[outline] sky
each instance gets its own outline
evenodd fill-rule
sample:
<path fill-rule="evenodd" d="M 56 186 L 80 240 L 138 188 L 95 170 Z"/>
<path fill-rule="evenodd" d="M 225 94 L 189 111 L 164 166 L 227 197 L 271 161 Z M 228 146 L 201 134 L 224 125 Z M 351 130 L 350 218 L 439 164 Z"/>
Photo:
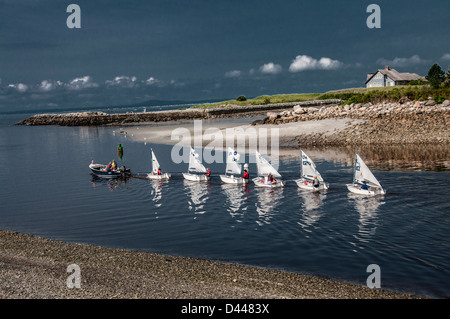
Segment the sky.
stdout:
<path fill-rule="evenodd" d="M 296 93 L 318 93 L 344 88 L 363 87 L 367 75 L 387 65 L 401 72 L 411 72 L 424 76 L 433 63 L 438 63 L 446 72 L 450 65 L 450 0 L 409 1 L 403 0 L 321 0 L 315 1 L 293 0 L 145 0 L 114 1 L 110 0 L 0 0 L 0 112 L 87 108 L 140 104 L 150 101 L 209 101 L 233 99 L 242 94 L 249 98 L 265 95 Z M 369 28 L 366 21 L 373 12 L 366 12 L 369 4 L 377 4 L 380 9 L 380 28 Z M 66 9 L 72 3 L 80 7 L 80 28 L 68 28 L 67 21 L 73 12 Z"/>

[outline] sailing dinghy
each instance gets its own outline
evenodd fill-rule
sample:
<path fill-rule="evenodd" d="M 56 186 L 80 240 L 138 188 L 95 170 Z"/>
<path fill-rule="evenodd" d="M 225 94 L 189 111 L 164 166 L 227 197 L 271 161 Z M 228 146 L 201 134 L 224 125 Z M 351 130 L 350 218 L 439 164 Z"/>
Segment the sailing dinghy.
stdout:
<path fill-rule="evenodd" d="M 253 181 L 256 186 L 265 187 L 269 187 L 273 188 L 278 187 L 283 187 L 284 185 L 283 180 L 276 180 L 275 177 L 281 178 L 281 176 L 278 172 L 260 153 L 256 151 L 256 160 L 258 177 L 254 178 Z M 269 175 L 273 176 L 274 180 L 273 182 L 268 179 Z"/>
<path fill-rule="evenodd" d="M 159 174 L 158 175 L 159 168 L 160 170 L 160 165 L 152 149 L 152 172 L 147 175 L 149 179 L 161 180 L 162 179 L 169 179 L 171 175 L 169 173 Z"/>
<path fill-rule="evenodd" d="M 191 147 L 189 159 L 189 166 L 188 171 L 187 173 L 183 173 L 183 175 L 186 180 L 195 181 L 206 181 L 210 180 L 210 176 L 205 175 L 200 173 L 206 173 L 207 171 L 203 164 L 199 161 L 199 155 L 195 150 L 195 149 Z"/>
<path fill-rule="evenodd" d="M 228 147 L 226 165 L 226 170 L 225 175 L 220 175 L 221 180 L 225 183 L 236 184 L 244 184 L 248 183 L 248 179 L 240 177 L 242 169 L 241 164 L 239 164 L 240 154 L 232 148 Z"/>
<path fill-rule="evenodd" d="M 313 191 L 326 190 L 329 188 L 329 184 L 325 183 L 321 175 L 316 168 L 315 164 L 303 150 L 301 150 L 301 158 L 300 179 L 295 181 L 300 188 Z M 314 181 L 316 177 L 319 182 L 318 188 L 314 186 Z"/>
<path fill-rule="evenodd" d="M 367 195 L 383 195 L 387 193 L 383 188 L 381 184 L 375 177 L 367 166 L 358 154 L 356 154 L 355 159 L 353 180 L 353 184 L 346 184 L 349 191 L 353 193 Z"/>

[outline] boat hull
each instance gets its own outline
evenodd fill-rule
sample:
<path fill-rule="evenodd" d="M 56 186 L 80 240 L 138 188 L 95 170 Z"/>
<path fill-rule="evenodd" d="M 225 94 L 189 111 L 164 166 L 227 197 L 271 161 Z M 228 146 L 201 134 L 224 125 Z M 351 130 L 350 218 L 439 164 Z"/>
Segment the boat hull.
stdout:
<path fill-rule="evenodd" d="M 209 176 L 197 174 L 185 173 L 183 173 L 183 177 L 187 180 L 194 181 L 206 181 L 210 180 L 211 177 Z"/>
<path fill-rule="evenodd" d="M 225 175 L 220 175 L 220 180 L 221 178 L 222 182 L 232 184 L 246 184 L 248 183 L 248 179 L 243 179 L 245 178 L 231 176 Z"/>
<path fill-rule="evenodd" d="M 386 194 L 386 191 L 384 189 L 372 187 L 366 190 L 367 189 L 361 189 L 358 185 L 352 184 L 346 184 L 347 187 L 349 191 L 356 194 L 373 196 L 376 195 L 382 195 Z"/>
<path fill-rule="evenodd" d="M 301 178 L 297 180 L 295 180 L 299 188 L 312 191 L 316 191 L 325 190 L 329 189 L 329 184 L 324 182 L 319 183 L 319 187 L 314 187 L 313 183 L 311 180 L 303 179 L 305 178 Z"/>
<path fill-rule="evenodd" d="M 146 176 L 150 179 L 155 180 L 170 179 L 171 175 L 172 174 L 166 173 L 159 175 L 150 173 Z"/>
<path fill-rule="evenodd" d="M 258 177 L 254 179 L 253 178 L 254 185 L 260 187 L 275 188 L 284 187 L 284 185 L 283 181 L 279 180 L 276 181 L 276 183 L 268 183 L 266 179 L 262 177 Z"/>

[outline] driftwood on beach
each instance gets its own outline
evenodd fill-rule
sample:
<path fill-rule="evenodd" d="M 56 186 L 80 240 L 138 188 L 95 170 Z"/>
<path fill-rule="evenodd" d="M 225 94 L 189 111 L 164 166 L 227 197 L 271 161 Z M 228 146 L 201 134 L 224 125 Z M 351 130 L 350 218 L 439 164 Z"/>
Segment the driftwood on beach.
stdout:
<path fill-rule="evenodd" d="M 278 110 L 298 105 L 304 107 L 330 105 L 340 103 L 342 100 L 319 100 L 300 102 L 281 103 L 260 105 L 244 106 L 221 107 L 208 109 L 197 108 L 193 108 L 182 110 L 175 110 L 135 113 L 108 114 L 101 112 L 88 112 L 74 113 L 52 114 L 38 114 L 15 124 L 18 125 L 49 125 L 72 126 L 88 126 L 111 125 L 120 125 L 147 122 L 154 122 L 184 120 L 221 118 L 238 116 L 252 116 L 260 114 L 264 115 L 268 110 Z"/>

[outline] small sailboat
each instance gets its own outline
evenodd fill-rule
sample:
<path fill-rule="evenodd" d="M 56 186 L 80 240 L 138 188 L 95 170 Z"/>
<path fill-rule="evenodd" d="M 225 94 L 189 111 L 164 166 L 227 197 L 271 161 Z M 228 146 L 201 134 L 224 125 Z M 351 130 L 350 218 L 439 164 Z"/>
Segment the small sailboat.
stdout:
<path fill-rule="evenodd" d="M 313 191 L 326 190 L 329 188 L 329 184 L 325 183 L 321 175 L 316 168 L 315 164 L 303 150 L 301 150 L 301 158 L 300 179 L 295 181 L 300 188 Z M 314 187 L 314 180 L 317 179 L 319 183 L 318 187 Z"/>
<path fill-rule="evenodd" d="M 236 184 L 243 184 L 248 183 L 248 178 L 243 178 L 239 176 L 242 170 L 241 164 L 239 164 L 240 154 L 232 148 L 228 147 L 226 165 L 226 170 L 225 175 L 220 175 L 221 180 L 225 183 Z"/>
<path fill-rule="evenodd" d="M 205 173 L 208 171 L 207 170 L 203 164 L 199 161 L 199 156 L 195 149 L 191 147 L 189 159 L 189 166 L 188 171 L 187 173 L 183 173 L 183 175 L 186 180 L 195 181 L 206 181 L 210 180 L 210 176 L 200 173 Z"/>
<path fill-rule="evenodd" d="M 256 151 L 256 160 L 258 177 L 254 178 L 253 181 L 256 186 L 267 187 L 272 187 L 270 188 L 279 187 L 283 187 L 284 185 L 283 180 L 276 180 L 275 177 L 281 178 L 281 176 L 278 172 L 260 153 Z M 272 176 L 273 177 L 273 181 L 270 180 Z"/>
<path fill-rule="evenodd" d="M 154 179 L 158 180 L 163 179 L 169 179 L 171 175 L 168 173 L 162 173 L 164 174 L 158 173 L 160 169 L 160 165 L 152 149 L 152 172 L 147 175 L 149 179 Z"/>
<path fill-rule="evenodd" d="M 355 159 L 353 180 L 353 184 L 346 184 L 349 191 L 353 193 L 367 195 L 383 195 L 387 193 L 383 188 L 381 184 L 375 177 L 367 166 L 358 154 L 356 154 Z"/>

